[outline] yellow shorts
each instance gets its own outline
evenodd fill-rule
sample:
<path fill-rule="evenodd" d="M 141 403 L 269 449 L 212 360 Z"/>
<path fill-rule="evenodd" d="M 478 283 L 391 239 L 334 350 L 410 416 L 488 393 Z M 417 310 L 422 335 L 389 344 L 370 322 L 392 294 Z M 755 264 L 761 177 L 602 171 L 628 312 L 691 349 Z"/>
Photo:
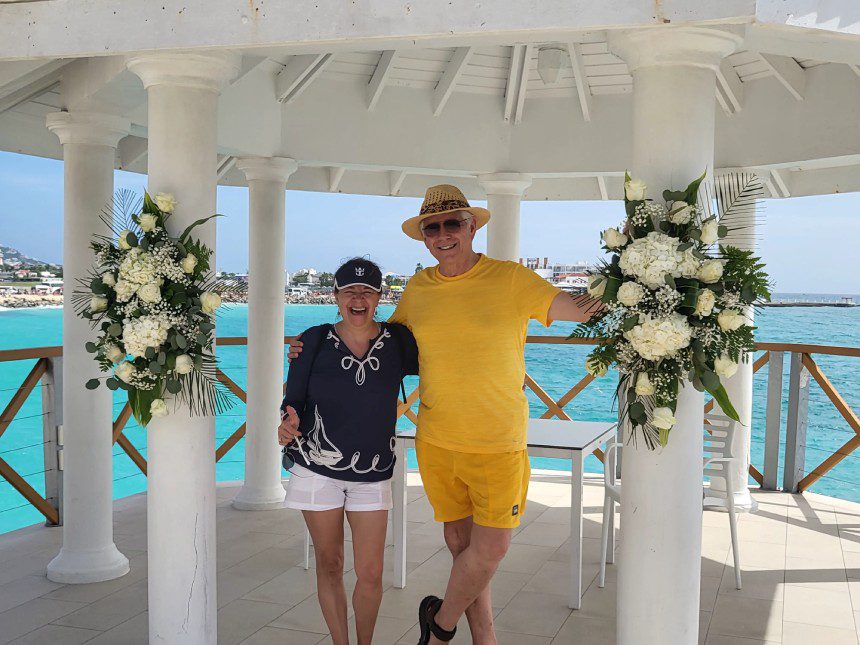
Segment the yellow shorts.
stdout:
<path fill-rule="evenodd" d="M 417 459 L 424 488 L 434 511 L 435 521 L 450 522 L 472 516 L 475 523 L 484 526 L 498 528 L 512 528 L 518 526 L 525 507 L 530 475 L 530 468 L 527 451 L 484 454 L 453 451 L 422 441 L 416 441 Z"/>

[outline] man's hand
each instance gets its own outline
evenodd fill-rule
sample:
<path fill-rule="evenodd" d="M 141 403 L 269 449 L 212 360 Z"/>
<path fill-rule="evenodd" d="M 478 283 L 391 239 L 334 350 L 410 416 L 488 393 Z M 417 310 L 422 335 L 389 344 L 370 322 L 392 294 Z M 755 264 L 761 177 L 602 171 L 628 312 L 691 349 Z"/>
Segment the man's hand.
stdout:
<path fill-rule="evenodd" d="M 289 444 L 297 437 L 301 436 L 302 433 L 298 431 L 299 423 L 299 418 L 295 410 L 292 406 L 287 406 L 285 413 L 282 415 L 282 419 L 278 429 L 278 437 L 280 445 L 285 446 Z"/>
<path fill-rule="evenodd" d="M 303 344 L 300 340 L 302 334 L 298 334 L 290 343 L 288 356 L 289 362 L 297 358 L 303 350 Z"/>

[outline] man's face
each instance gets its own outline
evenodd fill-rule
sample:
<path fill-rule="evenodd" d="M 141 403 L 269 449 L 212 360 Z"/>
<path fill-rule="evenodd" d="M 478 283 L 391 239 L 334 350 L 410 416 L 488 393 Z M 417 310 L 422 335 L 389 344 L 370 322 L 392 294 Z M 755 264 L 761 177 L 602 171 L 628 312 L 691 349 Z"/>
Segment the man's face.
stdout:
<path fill-rule="evenodd" d="M 465 211 L 450 212 L 431 216 L 422 221 L 422 231 L 425 245 L 436 260 L 441 263 L 468 256 L 472 253 L 472 243 L 476 230 L 476 222 L 469 212 Z"/>

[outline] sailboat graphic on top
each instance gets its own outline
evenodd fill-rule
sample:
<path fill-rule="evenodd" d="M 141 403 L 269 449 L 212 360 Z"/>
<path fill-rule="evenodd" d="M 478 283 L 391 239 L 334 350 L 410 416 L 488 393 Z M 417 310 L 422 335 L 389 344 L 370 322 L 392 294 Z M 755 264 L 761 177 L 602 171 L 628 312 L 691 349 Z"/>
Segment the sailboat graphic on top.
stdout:
<path fill-rule="evenodd" d="M 344 457 L 341 452 L 328 438 L 325 432 L 324 423 L 315 405 L 314 416 L 314 426 L 308 433 L 306 445 L 309 457 L 312 462 L 322 466 L 330 467 L 336 465 Z"/>

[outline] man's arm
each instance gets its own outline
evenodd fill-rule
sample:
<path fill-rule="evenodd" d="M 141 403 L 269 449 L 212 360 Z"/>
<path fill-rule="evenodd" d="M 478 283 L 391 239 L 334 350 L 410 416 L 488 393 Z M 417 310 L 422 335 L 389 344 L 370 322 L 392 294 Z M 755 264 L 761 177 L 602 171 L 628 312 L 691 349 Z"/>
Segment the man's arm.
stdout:
<path fill-rule="evenodd" d="M 575 300 L 568 293 L 560 292 L 552 301 L 549 311 L 548 318 L 553 321 L 559 320 L 563 321 L 586 322 L 597 308 L 598 303 L 593 299 L 589 298 L 587 299 L 579 298 Z"/>

